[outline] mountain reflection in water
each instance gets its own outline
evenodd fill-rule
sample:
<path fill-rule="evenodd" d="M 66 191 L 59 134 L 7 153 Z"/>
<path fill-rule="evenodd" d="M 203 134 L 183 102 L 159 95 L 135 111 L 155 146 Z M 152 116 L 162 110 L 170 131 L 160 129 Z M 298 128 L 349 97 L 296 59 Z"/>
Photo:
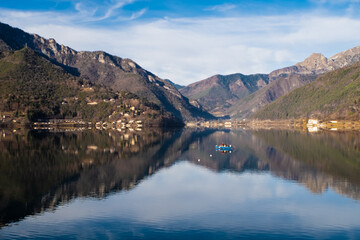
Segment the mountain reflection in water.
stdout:
<path fill-rule="evenodd" d="M 250 132 L 244 131 L 217 131 L 207 137 L 200 138 L 198 142 L 194 142 L 191 147 L 191 151 L 185 153 L 183 159 L 190 159 L 193 163 L 202 165 L 215 171 L 226 171 L 242 172 L 247 170 L 252 171 L 270 171 L 271 174 L 289 180 L 294 180 L 304 185 L 312 192 L 317 193 L 321 193 L 330 187 L 339 193 L 355 199 L 360 199 L 360 134 L 357 132 L 336 132 L 311 134 L 304 132 L 281 130 L 259 130 Z M 235 148 L 232 153 L 218 158 L 210 157 L 208 153 L 215 152 L 212 148 L 217 142 L 230 142 Z M 196 160 L 200 158 L 200 163 Z"/>
<path fill-rule="evenodd" d="M 14 134 L 3 131 L 0 141 L 0 222 L 1 227 L 11 222 L 18 221 L 26 216 L 53 209 L 75 198 L 84 197 L 105 198 L 109 193 L 132 189 L 141 180 L 163 168 L 173 165 L 176 161 L 185 160 L 216 172 L 229 171 L 241 174 L 246 171 L 269 171 L 272 175 L 285 179 L 295 181 L 305 186 L 313 193 L 323 193 L 328 187 L 340 194 L 358 200 L 360 199 L 360 134 L 356 132 L 340 133 L 318 133 L 314 135 L 307 133 L 293 131 L 277 130 L 241 131 L 243 130 L 220 131 L 208 129 L 185 129 L 176 131 L 166 131 L 156 130 L 127 134 L 103 131 L 89 131 L 74 133 L 55 133 L 30 131 L 23 134 Z M 231 144 L 234 148 L 231 154 L 222 154 L 215 151 L 215 145 L 224 142 Z"/>

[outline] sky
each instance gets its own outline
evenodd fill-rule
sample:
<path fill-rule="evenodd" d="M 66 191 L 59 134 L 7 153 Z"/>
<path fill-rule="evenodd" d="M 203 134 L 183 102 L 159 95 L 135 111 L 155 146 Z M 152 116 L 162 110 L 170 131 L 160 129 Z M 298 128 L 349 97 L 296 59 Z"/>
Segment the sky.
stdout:
<path fill-rule="evenodd" d="M 268 73 L 276 69 L 292 65 L 303 60 L 312 53 L 323 53 L 327 58 L 343 51 L 360 45 L 360 0 L 310 0 L 304 1 L 266 0 L 231 0 L 227 1 L 211 0 L 166 0 L 48 0 L 0 0 L 0 21 L 30 33 L 36 33 L 46 38 L 54 38 L 58 42 L 79 51 L 93 51 L 102 50 L 119 57 L 132 59 L 144 68 L 164 79 L 169 79 L 178 84 L 186 85 L 206 78 L 216 74 L 224 74 L 241 73 L 245 74 Z"/>

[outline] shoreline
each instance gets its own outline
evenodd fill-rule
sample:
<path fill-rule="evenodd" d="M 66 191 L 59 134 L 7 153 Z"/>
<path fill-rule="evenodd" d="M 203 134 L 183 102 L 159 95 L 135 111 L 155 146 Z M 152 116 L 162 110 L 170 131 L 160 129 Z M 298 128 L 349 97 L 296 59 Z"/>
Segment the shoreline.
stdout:
<path fill-rule="evenodd" d="M 360 120 L 330 120 L 308 119 L 293 119 L 289 120 L 245 120 L 241 121 L 235 120 L 186 122 L 184 127 L 191 128 L 208 128 L 231 129 L 243 128 L 244 129 L 279 129 L 298 130 L 311 132 L 326 131 L 360 131 Z M 132 120 L 128 121 L 110 122 L 100 122 L 94 123 L 81 120 L 61 120 L 59 121 L 37 122 L 28 123 L 12 122 L 9 124 L 1 124 L 0 129 L 37 129 L 41 130 L 48 129 L 96 129 L 100 130 L 111 129 L 120 131 L 129 130 L 135 130 L 140 131 L 144 128 L 162 127 L 158 126 L 145 124 L 140 120 L 136 121 Z M 173 128 L 168 126 L 167 128 Z"/>
<path fill-rule="evenodd" d="M 304 130 L 309 132 L 326 131 L 360 131 L 360 121 L 348 120 L 330 120 L 308 119 L 293 119 L 289 120 L 249 120 L 239 121 L 235 120 L 219 121 L 195 122 L 187 122 L 185 126 L 191 128 L 195 127 L 216 128 L 221 128 L 230 129 L 234 128 L 257 129 L 285 129 Z"/>

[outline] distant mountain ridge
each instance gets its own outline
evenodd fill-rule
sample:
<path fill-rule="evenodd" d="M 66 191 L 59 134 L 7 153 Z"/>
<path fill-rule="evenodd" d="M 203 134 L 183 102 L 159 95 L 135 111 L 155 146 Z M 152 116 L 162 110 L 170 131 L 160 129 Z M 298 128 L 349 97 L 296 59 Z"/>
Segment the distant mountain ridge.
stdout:
<path fill-rule="evenodd" d="M 175 83 L 168 79 L 163 79 L 168 82 L 172 85 L 178 90 L 179 90 L 185 87 L 185 86 L 178 84 Z"/>
<path fill-rule="evenodd" d="M 26 46 L 46 56 L 53 61 L 65 68 L 70 72 L 76 75 L 95 83 L 103 84 L 117 91 L 124 90 L 132 92 L 157 104 L 181 120 L 189 120 L 214 118 L 210 114 L 192 105 L 187 98 L 183 97 L 176 88 L 166 81 L 147 71 L 142 68 L 130 59 L 124 59 L 109 54 L 102 51 L 91 52 L 83 51 L 79 52 L 63 45 L 58 44 L 54 39 L 46 39 L 35 34 L 29 34 L 19 29 L 13 28 L 6 24 L 0 23 L 0 51 L 14 50 L 18 50 Z"/>
<path fill-rule="evenodd" d="M 335 55 L 329 58 L 329 59 L 319 53 L 314 53 L 312 54 L 302 62 L 297 63 L 293 66 L 287 67 L 274 71 L 270 73 L 270 78 L 279 76 L 281 74 L 323 74 L 328 72 L 334 70 L 351 65 L 360 61 L 360 46 L 358 46 L 342 52 Z"/>
<path fill-rule="evenodd" d="M 206 110 L 219 117 L 224 115 L 224 111 L 241 98 L 245 97 L 256 91 L 269 83 L 268 75 L 264 74 L 245 75 L 237 73 L 239 74 L 223 75 L 215 75 L 209 78 L 191 84 L 184 88 L 180 89 L 180 92 L 185 96 L 191 99 L 198 101 Z"/>

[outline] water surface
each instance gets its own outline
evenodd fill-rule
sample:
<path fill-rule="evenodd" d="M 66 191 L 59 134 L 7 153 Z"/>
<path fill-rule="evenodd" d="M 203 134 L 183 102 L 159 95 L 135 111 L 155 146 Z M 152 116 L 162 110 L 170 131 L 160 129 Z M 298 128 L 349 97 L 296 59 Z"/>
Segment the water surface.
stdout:
<path fill-rule="evenodd" d="M 94 131 L 71 133 L 29 132 L 14 134 L 4 131 L 0 141 L 0 239 L 208 239 L 360 239 L 360 134 L 356 132 L 311 134 L 304 132 L 277 130 L 262 130 L 256 131 L 234 130 L 229 131 L 221 130 L 184 129 L 177 131 L 162 131 L 158 130 L 124 134 L 116 132 Z M 216 152 L 214 146 L 222 142 L 232 144 L 234 148 L 231 153 Z"/>

